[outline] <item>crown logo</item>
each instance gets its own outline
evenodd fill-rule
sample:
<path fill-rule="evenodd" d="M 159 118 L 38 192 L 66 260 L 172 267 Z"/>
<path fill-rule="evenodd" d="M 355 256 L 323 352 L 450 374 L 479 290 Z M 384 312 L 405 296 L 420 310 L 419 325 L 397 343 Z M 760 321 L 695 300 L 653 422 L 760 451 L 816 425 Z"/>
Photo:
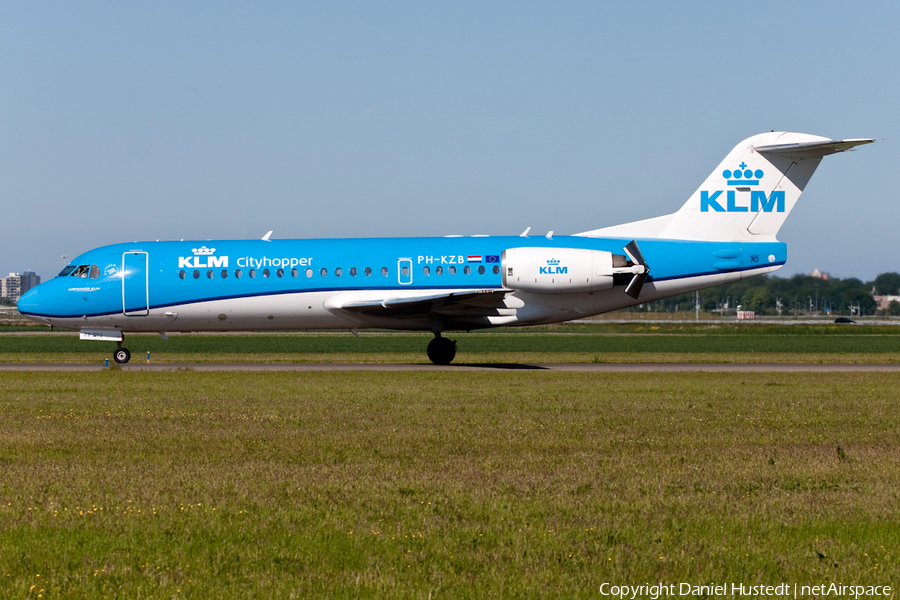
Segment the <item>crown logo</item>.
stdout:
<path fill-rule="evenodd" d="M 208 248 L 204 245 L 199 248 L 192 249 L 192 252 L 196 255 L 211 255 L 215 253 L 215 248 Z"/>
<path fill-rule="evenodd" d="M 558 265 L 560 264 L 560 260 L 556 259 L 549 259 L 548 261 L 547 259 L 547 264 L 553 266 Z"/>
<path fill-rule="evenodd" d="M 747 165 L 743 162 L 738 166 L 739 168 L 732 171 L 727 169 L 723 171 L 722 175 L 726 179 L 729 186 L 735 186 L 740 185 L 744 186 L 751 185 L 759 185 L 759 180 L 763 177 L 764 173 L 760 168 L 754 171 L 747 168 Z"/>

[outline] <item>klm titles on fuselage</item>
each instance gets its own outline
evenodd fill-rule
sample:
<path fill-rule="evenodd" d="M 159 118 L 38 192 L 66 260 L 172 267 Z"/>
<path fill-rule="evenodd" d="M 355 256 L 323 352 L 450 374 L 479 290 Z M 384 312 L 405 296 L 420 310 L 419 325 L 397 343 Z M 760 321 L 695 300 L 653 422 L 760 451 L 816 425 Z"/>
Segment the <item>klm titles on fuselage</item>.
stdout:
<path fill-rule="evenodd" d="M 228 256 L 223 256 L 219 257 L 213 256 L 200 256 L 197 255 L 188 257 L 179 257 L 178 269 L 216 268 L 220 267 L 225 268 L 229 268 L 229 263 Z"/>
<path fill-rule="evenodd" d="M 191 249 L 195 256 L 179 257 L 178 269 L 229 268 L 229 256 L 214 256 L 215 248 L 207 248 L 203 246 L 199 248 Z M 243 257 L 236 259 L 237 266 L 241 268 L 254 268 L 273 267 L 292 268 L 300 266 L 305 267 L 311 266 L 313 259 L 309 257 L 295 257 L 273 258 L 265 256 L 261 258 L 249 257 Z"/>
<path fill-rule="evenodd" d="M 727 190 L 725 197 L 725 207 L 720 204 L 722 190 L 713 192 L 701 191 L 701 212 L 729 212 L 770 212 L 774 211 L 780 213 L 785 212 L 785 191 L 781 190 L 773 191 L 768 197 L 763 190 L 750 190 L 749 187 L 758 185 L 765 173 L 759 169 L 753 171 L 747 168 L 746 163 L 741 163 L 739 169 L 723 171 L 722 175 L 726 180 L 728 186 L 737 186 L 737 190 Z M 750 192 L 749 207 L 746 203 L 746 197 L 739 198 L 737 192 Z"/>
<path fill-rule="evenodd" d="M 237 266 L 241 268 L 252 268 L 275 267 L 291 268 L 301 266 L 311 266 L 313 259 L 308 257 L 300 258 L 274 258 L 264 257 L 260 258 L 248 257 L 242 257 L 236 260 Z M 208 256 L 204 258 L 197 256 L 190 257 L 179 257 L 179 268 L 216 268 L 220 267 L 225 268 L 229 267 L 229 256 Z"/>

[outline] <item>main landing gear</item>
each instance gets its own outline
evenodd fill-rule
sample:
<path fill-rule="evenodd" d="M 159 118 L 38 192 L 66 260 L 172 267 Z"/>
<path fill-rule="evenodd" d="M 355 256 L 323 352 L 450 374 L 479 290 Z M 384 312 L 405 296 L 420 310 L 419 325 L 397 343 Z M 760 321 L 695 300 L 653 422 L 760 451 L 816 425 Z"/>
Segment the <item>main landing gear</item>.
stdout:
<path fill-rule="evenodd" d="M 114 353 L 114 359 L 116 363 L 123 364 L 128 363 L 131 357 L 131 352 L 126 348 L 122 347 L 121 342 L 119 342 L 117 350 Z"/>
<path fill-rule="evenodd" d="M 456 342 L 442 337 L 440 333 L 435 333 L 435 338 L 427 345 L 427 353 L 428 357 L 434 364 L 441 365 L 447 365 L 451 363 L 455 356 L 456 352 Z"/>

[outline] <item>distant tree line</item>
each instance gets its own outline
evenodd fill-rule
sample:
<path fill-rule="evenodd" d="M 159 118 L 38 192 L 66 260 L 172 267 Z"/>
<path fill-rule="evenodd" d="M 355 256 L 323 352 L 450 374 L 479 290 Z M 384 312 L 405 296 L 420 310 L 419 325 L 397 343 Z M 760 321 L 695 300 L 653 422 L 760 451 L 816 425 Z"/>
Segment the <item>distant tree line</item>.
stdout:
<path fill-rule="evenodd" d="M 856 278 L 821 278 L 805 275 L 795 275 L 789 278 L 769 276 L 752 278 L 699 291 L 700 310 L 704 312 L 727 314 L 734 314 L 739 305 L 742 310 L 754 311 L 759 315 L 785 315 L 794 316 L 816 314 L 855 315 L 868 315 L 885 314 L 900 317 L 900 302 L 892 301 L 887 309 L 877 310 L 873 292 L 878 295 L 900 295 L 900 274 L 893 272 L 879 274 L 873 281 L 864 282 Z M 638 312 L 692 312 L 696 310 L 694 292 L 632 307 L 627 311 Z"/>

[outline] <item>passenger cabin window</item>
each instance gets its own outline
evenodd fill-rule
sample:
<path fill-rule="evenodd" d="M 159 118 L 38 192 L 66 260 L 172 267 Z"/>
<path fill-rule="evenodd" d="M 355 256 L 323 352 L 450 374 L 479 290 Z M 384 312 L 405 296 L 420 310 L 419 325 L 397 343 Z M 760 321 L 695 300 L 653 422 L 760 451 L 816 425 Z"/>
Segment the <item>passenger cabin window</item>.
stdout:
<path fill-rule="evenodd" d="M 323 267 L 320 271 L 320 275 L 323 277 L 326 277 L 328 273 L 328 269 Z"/>
<path fill-rule="evenodd" d="M 480 265 L 478 268 L 478 273 L 482 275 L 485 273 L 485 269 L 483 265 Z"/>
<path fill-rule="evenodd" d="M 448 270 L 450 275 L 455 275 L 457 271 L 457 270 L 455 266 L 450 266 Z"/>
<path fill-rule="evenodd" d="M 185 270 L 181 270 L 180 272 L 179 270 L 179 278 L 183 280 L 185 279 L 186 275 L 186 274 Z"/>
<path fill-rule="evenodd" d="M 282 278 L 284 275 L 284 270 L 280 268 L 276 271 L 276 274 L 278 278 Z"/>
<path fill-rule="evenodd" d="M 213 279 L 214 277 L 214 272 L 211 268 L 207 271 L 207 275 L 208 279 Z"/>
<path fill-rule="evenodd" d="M 386 267 L 382 267 L 381 272 L 382 275 L 386 277 L 388 276 L 389 272 L 388 268 Z"/>
<path fill-rule="evenodd" d="M 298 277 L 299 272 L 298 269 L 294 268 L 291 271 L 291 276 L 294 278 Z"/>
<path fill-rule="evenodd" d="M 430 267 L 426 266 L 423 269 L 423 274 L 427 276 L 431 275 L 430 274 Z"/>
<path fill-rule="evenodd" d="M 264 278 L 268 278 L 270 276 L 270 272 L 269 269 L 264 269 L 262 272 L 262 274 Z"/>
<path fill-rule="evenodd" d="M 223 269 L 221 272 L 221 276 L 224 280 L 225 279 L 228 277 L 228 271 L 227 269 Z"/>
<path fill-rule="evenodd" d="M 335 276 L 340 277 L 342 276 L 342 269 L 339 267 L 334 270 Z"/>
<path fill-rule="evenodd" d="M 469 266 L 465 266 L 463 272 L 467 275 L 471 273 L 471 269 Z"/>
<path fill-rule="evenodd" d="M 493 274 L 496 275 L 500 273 L 500 269 L 498 265 L 494 265 L 492 269 Z"/>
<path fill-rule="evenodd" d="M 193 273 L 193 278 L 195 279 L 199 279 L 200 275 L 200 274 L 199 270 L 194 270 Z"/>
<path fill-rule="evenodd" d="M 371 276 L 372 272 L 372 270 L 369 266 L 364 269 L 364 273 L 366 277 L 367 277 Z"/>
<path fill-rule="evenodd" d="M 306 271 L 306 275 L 309 279 L 310 278 L 313 276 L 313 272 L 312 268 L 307 268 Z"/>
<path fill-rule="evenodd" d="M 401 269 L 401 273 L 403 277 L 408 277 L 409 275 L 409 267 L 407 266 L 403 266 Z"/>
<path fill-rule="evenodd" d="M 357 271 L 356 267 L 351 267 L 349 271 L 349 273 L 351 277 L 355 277 L 357 275 Z"/>
<path fill-rule="evenodd" d="M 255 278 L 256 274 L 256 270 L 254 269 L 250 269 L 248 272 L 249 277 L 251 278 Z"/>
<path fill-rule="evenodd" d="M 437 266 L 435 270 L 435 273 L 438 275 L 442 275 L 443 273 L 443 267 L 441 266 Z"/>
<path fill-rule="evenodd" d="M 237 269 L 236 271 L 235 269 L 235 278 L 239 279 L 242 278 L 242 273 L 241 269 Z"/>

